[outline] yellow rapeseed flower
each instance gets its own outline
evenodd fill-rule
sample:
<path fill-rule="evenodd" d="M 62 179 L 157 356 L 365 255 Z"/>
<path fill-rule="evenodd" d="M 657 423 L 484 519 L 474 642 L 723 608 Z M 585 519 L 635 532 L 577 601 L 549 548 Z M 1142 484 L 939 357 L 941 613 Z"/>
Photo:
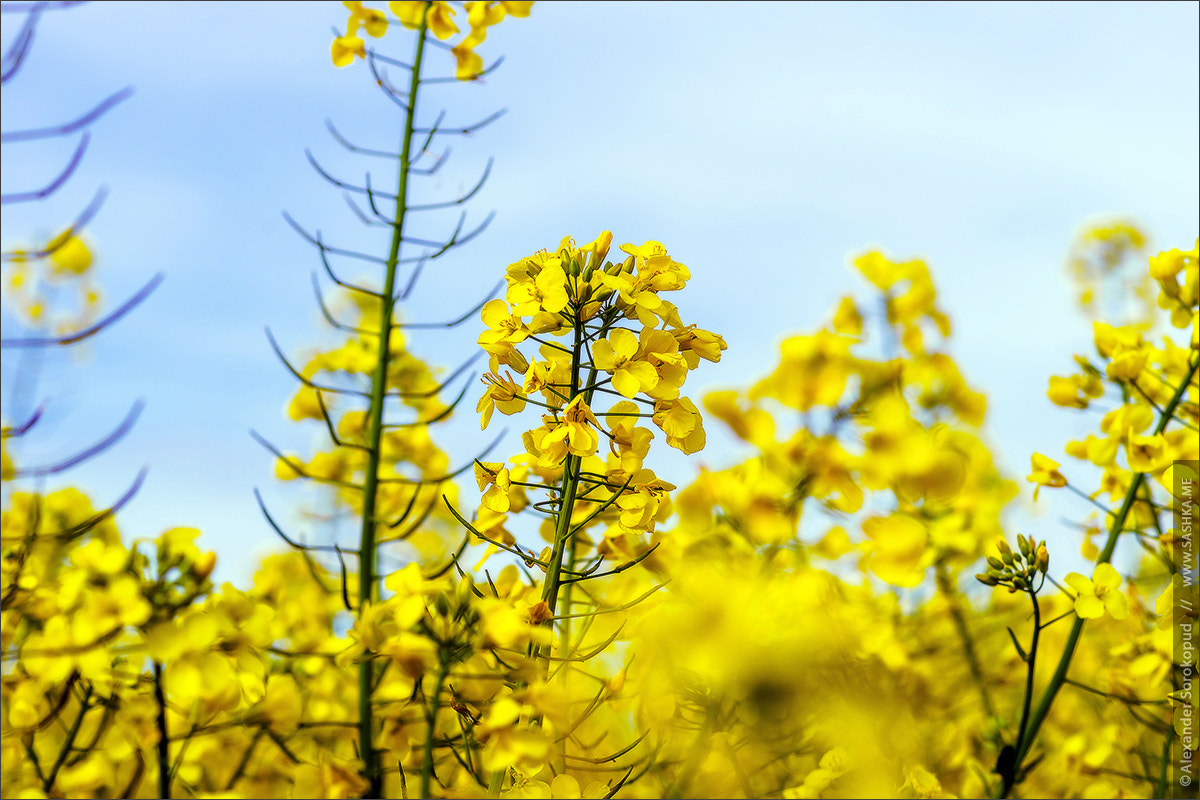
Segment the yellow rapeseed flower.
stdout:
<path fill-rule="evenodd" d="M 613 387 L 627 398 L 633 398 L 640 391 L 647 391 L 654 388 L 659 381 L 659 376 L 653 365 L 643 360 L 639 360 L 639 342 L 632 332 L 624 329 L 617 329 L 610 332 L 607 338 L 596 342 L 592 348 L 593 361 L 596 367 L 611 374 Z"/>
<path fill-rule="evenodd" d="M 1058 470 L 1059 464 L 1043 455 L 1035 453 L 1031 456 L 1032 471 L 1027 480 L 1036 484 L 1034 492 L 1034 499 L 1036 502 L 1041 486 L 1047 486 L 1054 488 L 1067 486 L 1067 479 Z"/>
<path fill-rule="evenodd" d="M 1119 590 L 1122 580 L 1121 576 L 1109 563 L 1102 563 L 1096 567 L 1091 580 L 1078 573 L 1069 573 L 1064 580 L 1077 594 L 1074 605 L 1077 616 L 1086 619 L 1093 619 L 1102 617 L 1106 611 L 1115 619 L 1122 620 L 1128 615 L 1127 599 Z"/>

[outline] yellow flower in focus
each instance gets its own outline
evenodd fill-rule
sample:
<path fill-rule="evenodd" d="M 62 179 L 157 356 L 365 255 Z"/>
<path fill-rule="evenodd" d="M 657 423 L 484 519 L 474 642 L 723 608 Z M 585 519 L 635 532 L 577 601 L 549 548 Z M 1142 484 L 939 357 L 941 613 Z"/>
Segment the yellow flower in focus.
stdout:
<path fill-rule="evenodd" d="M 626 532 L 653 531 L 655 522 L 663 522 L 674 512 L 670 494 L 676 487 L 657 478 L 651 470 L 641 469 L 633 477 L 629 491 L 620 495 L 615 503 L 620 510 L 619 524 Z"/>
<path fill-rule="evenodd" d="M 588 266 L 593 269 L 599 268 L 608 252 L 611 246 L 613 235 L 611 231 L 603 231 L 594 241 L 581 247 L 580 250 L 590 253 L 588 262 Z"/>
<path fill-rule="evenodd" d="M 485 492 L 481 500 L 482 505 L 497 513 L 503 514 L 508 512 L 510 508 L 509 490 L 511 486 L 511 480 L 509 471 L 502 462 L 485 462 L 475 461 L 474 466 L 474 472 L 479 490 Z"/>
<path fill-rule="evenodd" d="M 684 396 L 674 400 L 661 400 L 656 403 L 652 419 L 664 432 L 669 445 L 689 455 L 703 449 L 706 439 L 702 417 L 693 402 Z"/>
<path fill-rule="evenodd" d="M 532 280 L 525 280 L 509 285 L 507 299 L 516 314 L 524 316 L 532 316 L 542 311 L 556 314 L 566 307 L 569 300 L 566 285 L 566 274 L 560 265 L 549 265 L 542 268 Z"/>
<path fill-rule="evenodd" d="M 524 408 L 526 403 L 522 388 L 508 372 L 503 377 L 487 372 L 481 379 L 487 388 L 477 405 L 477 412 L 482 413 L 481 424 L 481 430 L 486 429 L 490 422 L 494 410 L 499 409 L 504 415 L 510 415 L 521 412 Z"/>
<path fill-rule="evenodd" d="M 559 457 L 566 454 L 560 451 L 564 449 L 571 454 L 583 457 L 594 455 L 598 447 L 598 432 L 594 429 L 599 427 L 599 423 L 581 394 L 575 397 L 564 409 L 562 422 L 547 433 L 541 441 L 541 449 Z"/>
<path fill-rule="evenodd" d="M 720 361 L 722 351 L 727 350 L 727 344 L 721 336 L 705 330 L 697 328 L 694 324 L 683 327 L 671 329 L 670 333 L 678 342 L 680 351 L 683 355 L 689 369 L 697 369 L 700 358 L 716 363 Z"/>
<path fill-rule="evenodd" d="M 1123 580 L 1120 575 L 1108 562 L 1097 566 L 1091 580 L 1078 573 L 1069 573 L 1064 580 L 1077 594 L 1074 605 L 1077 616 L 1084 619 L 1094 619 L 1102 617 L 1106 611 L 1115 619 L 1122 620 L 1127 616 L 1128 610 L 1126 597 L 1118 590 Z"/>
<path fill-rule="evenodd" d="M 619 457 L 621 472 L 632 474 L 641 469 L 643 460 L 647 454 L 653 435 L 651 431 L 636 426 L 639 410 L 633 402 L 621 401 L 612 406 L 605 419 L 610 428 L 610 450 Z"/>
<path fill-rule="evenodd" d="M 617 329 L 610 332 L 608 338 L 596 342 L 592 348 L 593 359 L 596 367 L 612 374 L 612 386 L 626 398 L 633 398 L 640 391 L 647 391 L 654 388 L 659 380 L 658 373 L 650 363 L 638 359 L 639 342 L 632 332 L 624 329 Z"/>
<path fill-rule="evenodd" d="M 689 369 L 687 356 L 680 352 L 680 341 L 668 331 L 647 327 L 641 332 L 638 359 L 651 365 L 657 374 L 659 380 L 645 392 L 657 400 L 673 400 L 678 397 L 679 389 L 686 379 Z"/>
<path fill-rule="evenodd" d="M 1033 494 L 1036 502 L 1041 486 L 1047 486 L 1054 488 L 1067 486 L 1067 479 L 1058 470 L 1058 463 L 1040 454 L 1036 453 L 1031 456 L 1032 472 L 1026 479 L 1037 484 Z"/>
<path fill-rule="evenodd" d="M 510 312 L 508 303 L 499 299 L 492 299 L 481 308 L 481 320 L 488 328 L 479 338 L 478 343 L 482 346 L 498 342 L 503 342 L 514 344 L 524 341 L 528 337 L 528 332 L 520 314 Z"/>

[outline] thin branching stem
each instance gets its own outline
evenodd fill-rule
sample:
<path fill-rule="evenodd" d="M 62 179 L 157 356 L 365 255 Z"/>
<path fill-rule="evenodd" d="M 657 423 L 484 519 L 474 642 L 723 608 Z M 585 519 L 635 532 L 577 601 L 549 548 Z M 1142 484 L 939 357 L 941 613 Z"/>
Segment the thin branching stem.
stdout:
<path fill-rule="evenodd" d="M 1053 675 L 1030 718 L 1021 740 L 1017 744 L 1013 774 L 1020 775 L 1023 762 L 1028 757 L 1041 726 L 1048 715 L 1052 704 L 1058 692 L 1066 681 L 1068 671 L 1085 622 L 1083 618 L 1077 617 L 1070 632 L 1061 657 Z M 1112 519 L 1105 545 L 1096 561 L 1097 565 L 1111 562 L 1119 537 L 1137 499 L 1146 474 L 1141 472 L 1135 472 L 1121 506 Z M 1174 394 L 1164 409 L 1154 430 L 1153 436 L 1161 435 L 1171 421 L 1189 386 L 1196 373 L 1200 359 L 1192 359 Z"/>
<path fill-rule="evenodd" d="M 396 280 L 406 214 L 409 170 L 421 69 L 427 35 L 427 23 L 424 16 L 417 34 L 416 51 L 411 76 L 402 146 L 398 167 L 398 183 L 394 225 L 381 300 L 380 331 L 375 369 L 373 375 L 368 427 L 368 461 L 363 498 L 362 522 L 359 553 L 359 608 L 364 610 L 377 596 L 376 551 L 377 505 L 381 463 L 384 406 L 386 393 Z M 359 727 L 360 751 L 371 797 L 382 797 L 382 775 L 379 753 L 374 746 L 374 722 L 370 700 L 372 691 L 374 666 L 369 658 L 359 664 Z"/>

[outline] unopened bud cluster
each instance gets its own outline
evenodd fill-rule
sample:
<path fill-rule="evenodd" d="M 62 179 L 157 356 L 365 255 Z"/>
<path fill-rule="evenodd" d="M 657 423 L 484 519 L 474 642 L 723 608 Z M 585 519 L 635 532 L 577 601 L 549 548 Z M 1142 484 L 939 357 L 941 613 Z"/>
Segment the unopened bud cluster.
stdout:
<path fill-rule="evenodd" d="M 1023 591 L 1031 591 L 1033 578 L 1037 573 L 1046 574 L 1049 564 L 1049 555 L 1045 541 L 1037 542 L 1031 538 L 1018 533 L 1018 552 L 1014 552 L 1002 537 L 996 541 L 1001 557 L 987 556 L 989 570 L 975 575 L 976 579 L 988 586 L 1004 585 L 1008 587 L 1010 592 Z"/>

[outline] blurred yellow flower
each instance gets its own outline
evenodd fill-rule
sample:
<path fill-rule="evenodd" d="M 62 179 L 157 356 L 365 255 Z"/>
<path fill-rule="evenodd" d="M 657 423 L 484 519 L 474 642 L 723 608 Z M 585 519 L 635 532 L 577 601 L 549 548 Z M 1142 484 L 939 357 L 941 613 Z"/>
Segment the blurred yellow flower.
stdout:
<path fill-rule="evenodd" d="M 1067 486 L 1067 479 L 1058 470 L 1059 464 L 1043 455 L 1036 453 L 1031 456 L 1032 471 L 1027 480 L 1036 484 L 1034 492 L 1034 500 L 1036 501 L 1041 487 L 1046 486 L 1054 488 Z"/>

